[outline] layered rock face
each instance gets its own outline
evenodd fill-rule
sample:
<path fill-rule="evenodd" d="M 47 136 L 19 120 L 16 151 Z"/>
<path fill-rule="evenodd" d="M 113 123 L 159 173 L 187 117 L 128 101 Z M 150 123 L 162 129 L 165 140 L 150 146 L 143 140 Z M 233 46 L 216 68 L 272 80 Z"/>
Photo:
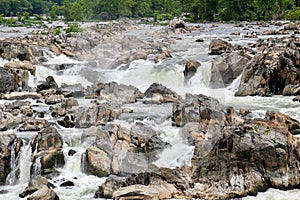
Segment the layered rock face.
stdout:
<path fill-rule="evenodd" d="M 299 123 L 286 115 L 274 112 L 267 112 L 265 118 L 250 119 L 245 112 L 243 116 L 235 112 L 233 108 L 226 108 L 219 104 L 217 100 L 201 95 L 195 95 L 187 94 L 185 99 L 176 103 L 173 110 L 173 125 L 181 126 L 188 143 L 195 146 L 194 155 L 192 159 L 192 167 L 185 166 L 177 169 L 152 168 L 151 172 L 134 174 L 123 178 L 119 178 L 112 176 L 101 186 L 96 194 L 97 197 L 133 198 L 137 197 L 146 199 L 183 198 L 226 199 L 248 195 L 252 195 L 271 187 L 286 189 L 299 186 L 300 182 L 298 165 L 300 161 L 297 137 L 292 134 L 297 134 L 299 129 Z"/>
<path fill-rule="evenodd" d="M 256 45 L 259 51 L 244 68 L 242 75 L 241 83 L 236 94 L 237 96 L 258 95 L 262 96 L 281 95 L 299 95 L 299 73 L 300 75 L 299 66 L 299 38 L 289 37 L 291 38 L 285 38 L 273 39 L 271 38 L 266 41 L 259 40 Z"/>

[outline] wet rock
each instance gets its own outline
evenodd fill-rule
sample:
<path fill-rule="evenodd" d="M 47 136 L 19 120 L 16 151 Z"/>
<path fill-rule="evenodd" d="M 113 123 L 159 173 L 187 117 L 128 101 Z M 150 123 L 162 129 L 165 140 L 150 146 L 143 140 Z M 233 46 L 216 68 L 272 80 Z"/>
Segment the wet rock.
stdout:
<path fill-rule="evenodd" d="M 0 92 L 3 93 L 7 93 L 14 90 L 14 76 L 10 73 L 7 72 L 4 68 L 0 67 Z"/>
<path fill-rule="evenodd" d="M 209 86 L 212 88 L 221 88 L 226 87 L 232 83 L 242 72 L 243 70 L 246 66 L 250 59 L 249 57 L 242 53 L 238 52 L 234 52 L 232 53 L 223 55 L 213 60 L 211 68 L 211 74 Z"/>
<path fill-rule="evenodd" d="M 24 124 L 17 130 L 21 131 L 40 131 L 50 126 L 50 125 L 47 120 L 43 119 L 30 119 L 26 120 Z"/>
<path fill-rule="evenodd" d="M 185 68 L 183 74 L 184 72 L 184 83 L 187 84 L 188 80 L 195 75 L 199 66 L 201 66 L 200 62 L 196 61 L 189 61 L 185 64 Z"/>
<path fill-rule="evenodd" d="M 191 32 L 191 30 L 190 29 L 182 19 L 175 18 L 169 22 L 169 27 L 173 29 L 181 29 L 185 30 L 189 32 Z"/>
<path fill-rule="evenodd" d="M 23 198 L 29 195 L 28 199 L 36 200 L 41 199 L 57 200 L 59 199 L 58 197 L 52 189 L 49 188 L 54 188 L 53 184 L 52 184 L 45 178 L 41 176 L 37 176 L 35 177 L 29 181 L 28 185 L 25 189 L 20 195 L 19 193 L 19 197 Z"/>
<path fill-rule="evenodd" d="M 267 41 L 258 41 L 259 48 L 260 53 L 253 57 L 252 59 L 246 67 L 243 72 L 240 86 L 236 94 L 237 96 L 258 95 L 262 96 L 281 95 L 296 95 L 300 92 L 299 87 L 300 83 L 298 78 L 300 74 L 300 71 L 297 66 L 299 66 L 300 55 L 298 52 L 298 47 L 299 39 L 291 37 L 292 38 L 274 39 L 270 39 Z"/>
<path fill-rule="evenodd" d="M 228 53 L 232 52 L 233 48 L 233 46 L 228 42 L 224 40 L 218 39 L 213 39 L 210 44 L 209 47 L 209 54 L 212 55 L 220 55 L 224 53 Z"/>
<path fill-rule="evenodd" d="M 71 149 L 68 151 L 68 156 L 72 156 L 77 153 L 75 150 Z"/>
<path fill-rule="evenodd" d="M 38 133 L 39 134 L 32 138 L 31 142 L 32 152 L 36 152 L 36 153 L 32 155 L 32 158 L 33 162 L 39 158 L 40 158 L 41 162 L 42 169 L 42 174 L 45 174 L 52 170 L 56 165 L 58 163 L 63 163 L 64 161 L 63 153 L 61 151 L 63 144 L 63 140 L 61 136 L 58 132 L 54 127 L 49 127 L 45 129 L 44 129 Z"/>
<path fill-rule="evenodd" d="M 51 189 L 46 186 L 42 186 L 42 188 L 35 192 L 30 196 L 26 199 L 31 200 L 38 200 L 42 199 L 49 200 L 59 200 L 59 198 L 55 192 Z"/>
<path fill-rule="evenodd" d="M 75 118 L 75 116 L 71 114 L 66 114 L 62 120 L 58 120 L 57 123 L 62 126 L 66 128 L 70 128 L 75 127 L 76 123 Z"/>
<path fill-rule="evenodd" d="M 149 88 L 145 91 L 143 101 L 145 103 L 168 103 L 176 101 L 181 98 L 178 94 L 172 91 L 168 88 L 158 83 L 152 83 Z"/>
<path fill-rule="evenodd" d="M 33 92 L 10 92 L 12 93 L 2 95 L 2 98 L 8 100 L 17 100 L 34 99 L 40 99 L 42 96 L 40 94 Z"/>
<path fill-rule="evenodd" d="M 22 140 L 18 139 L 14 133 L 10 132 L 2 132 L 0 135 L 0 181 L 0 185 L 4 185 L 6 182 L 6 180 L 12 169 L 11 162 L 12 156 L 15 156 L 14 160 L 16 160 L 21 148 L 22 144 Z M 13 151 L 14 153 L 11 152 Z"/>
<path fill-rule="evenodd" d="M 293 101 L 298 102 L 300 102 L 300 96 L 295 96 L 297 97 L 293 98 Z"/>
<path fill-rule="evenodd" d="M 30 61 L 33 63 L 38 63 L 38 58 L 43 57 L 43 53 L 42 48 L 37 47 L 39 46 L 29 44 L 28 42 L 16 41 L 13 39 L 7 39 L 5 40 L 1 40 L 0 43 L 0 52 L 3 52 L 2 57 L 8 60 L 19 59 L 17 60 L 24 61 Z"/>
<path fill-rule="evenodd" d="M 9 62 L 4 65 L 4 68 L 7 69 L 15 69 L 24 70 L 30 72 L 31 75 L 35 75 L 36 67 L 37 66 L 34 66 L 31 62 L 27 61 L 21 61 L 16 60 Z"/>
<path fill-rule="evenodd" d="M 116 118 L 117 114 L 112 108 L 112 107 L 110 103 L 99 103 L 89 108 L 83 107 L 81 107 L 75 110 L 75 122 L 76 120 L 75 126 L 78 128 L 85 128 L 93 126 L 101 125 L 105 125 L 107 122 L 111 122 L 112 121 Z M 71 122 L 72 124 L 72 118 L 67 118 L 70 120 L 65 120 L 63 123 L 69 124 L 67 123 Z"/>
<path fill-rule="evenodd" d="M 60 183 L 60 187 L 66 187 L 75 186 L 75 184 L 71 181 L 67 181 L 63 182 L 61 185 Z"/>
<path fill-rule="evenodd" d="M 45 96 L 45 103 L 49 105 L 51 105 L 64 102 L 65 99 L 63 95 L 52 95 L 48 96 Z"/>
<path fill-rule="evenodd" d="M 129 174 L 137 172 L 147 171 L 150 160 L 158 159 L 154 156 L 163 149 L 167 144 L 161 140 L 161 139 L 151 128 L 141 124 L 137 124 L 132 127 L 130 131 L 127 129 L 123 128 L 118 125 L 109 124 L 103 127 L 87 129 L 87 131 L 83 133 L 82 139 L 83 143 L 94 144 L 88 148 L 86 152 L 87 162 L 87 171 L 98 176 L 106 176 L 110 174 L 116 174 L 120 175 Z"/>
<path fill-rule="evenodd" d="M 172 184 L 169 184 L 165 183 L 167 184 L 155 185 L 151 185 L 147 186 L 141 185 L 133 185 L 119 188 L 118 190 L 113 193 L 113 198 L 124 199 L 137 199 L 154 200 L 165 199 L 169 199 L 175 196 L 180 193 Z"/>
<path fill-rule="evenodd" d="M 184 100 L 179 100 L 181 101 L 174 102 L 173 106 L 172 117 L 172 122 L 174 126 L 183 126 L 188 122 L 210 123 L 213 121 L 218 124 L 223 125 L 226 123 L 225 114 L 221 111 L 225 108 L 219 104 L 218 100 L 215 99 L 204 95 L 198 95 L 186 94 L 186 96 Z"/>
<path fill-rule="evenodd" d="M 48 76 L 46 79 L 46 81 L 38 85 L 37 86 L 37 92 L 39 92 L 43 90 L 54 89 L 58 89 L 58 85 L 57 84 L 52 76 Z"/>
<path fill-rule="evenodd" d="M 5 130 L 13 128 L 18 126 L 25 122 L 27 119 L 33 115 L 33 111 L 30 105 L 30 102 L 24 101 L 16 101 L 12 103 L 6 102 L 4 105 L 0 106 L 0 130 Z"/>
<path fill-rule="evenodd" d="M 86 93 L 87 96 L 96 97 L 100 97 L 101 100 L 105 100 L 111 102 L 113 106 L 118 106 L 129 103 L 133 103 L 142 98 L 143 94 L 135 87 L 130 85 L 128 86 L 123 84 L 119 84 L 115 82 L 111 82 L 109 83 L 100 83 L 95 87 L 87 88 Z"/>

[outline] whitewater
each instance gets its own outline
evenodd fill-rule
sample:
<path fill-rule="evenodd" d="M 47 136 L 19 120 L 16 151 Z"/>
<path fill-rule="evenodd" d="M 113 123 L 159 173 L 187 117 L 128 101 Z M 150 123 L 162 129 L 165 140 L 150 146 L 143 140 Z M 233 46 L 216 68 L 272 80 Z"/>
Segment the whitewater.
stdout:
<path fill-rule="evenodd" d="M 130 63 L 129 67 L 125 69 L 118 67 L 114 69 L 100 68 L 92 68 L 84 61 L 79 61 L 62 55 L 58 56 L 48 51 L 43 52 L 48 60 L 36 68 L 36 77 L 31 76 L 29 86 L 35 86 L 49 75 L 53 76 L 59 86 L 64 83 L 69 84 L 80 84 L 85 87 L 93 84 L 93 81 L 82 73 L 83 69 L 96 70 L 99 81 L 106 83 L 113 81 L 128 85 L 133 85 L 143 92 L 154 82 L 160 83 L 181 95 L 188 93 L 197 94 L 204 94 L 216 98 L 223 104 L 238 109 L 242 108 L 251 110 L 253 117 L 262 117 L 267 110 L 278 111 L 287 114 L 300 121 L 300 104 L 292 101 L 293 97 L 274 96 L 270 97 L 235 97 L 234 93 L 238 87 L 241 77 L 237 78 L 230 86 L 219 89 L 211 89 L 209 86 L 211 63 L 215 56 L 208 56 L 208 47 L 211 40 L 217 38 L 230 39 L 233 44 L 245 45 L 258 39 L 244 38 L 248 31 L 243 32 L 239 35 L 229 35 L 233 32 L 241 31 L 232 24 L 201 24 L 204 29 L 200 32 L 195 32 L 187 34 L 173 34 L 174 43 L 170 44 L 172 49 L 172 61 L 167 59 L 154 63 L 150 57 L 145 60 L 136 60 Z M 170 117 L 172 110 L 171 104 L 145 106 L 139 102 L 134 104 L 124 105 L 123 109 L 132 109 L 135 117 L 129 116 L 125 113 L 113 122 L 125 127 L 130 128 L 135 122 L 140 121 L 150 126 L 162 136 L 165 141 L 171 144 L 171 148 L 166 148 L 159 156 L 160 158 L 152 163 L 160 167 L 176 168 L 185 165 L 191 165 L 191 159 L 193 155 L 194 147 L 186 144 L 185 138 L 181 135 L 180 128 L 172 127 Z M 86 149 L 90 144 L 86 141 L 81 141 L 82 129 L 71 128 L 67 129 L 57 125 L 58 132 L 62 135 L 64 143 L 62 151 L 65 157 L 65 165 L 57 169 L 60 173 L 58 176 L 49 180 L 57 186 L 67 180 L 74 182 L 75 187 L 58 187 L 53 189 L 62 200 L 93 199 L 95 193 L 99 186 L 105 181 L 105 177 L 101 178 L 83 173 L 83 156 Z M 22 146 L 20 155 L 13 161 L 15 170 L 19 170 L 20 175 L 18 179 L 13 173 L 8 177 L 6 186 L 0 186 L 0 199 L 9 199 L 14 200 L 21 199 L 17 196 L 23 191 L 31 177 L 30 166 L 35 165 L 35 173 L 39 172 L 39 165 L 31 162 L 31 148 L 29 144 L 30 140 L 38 132 L 19 132 L 12 130 L 26 144 Z M 256 197 L 245 197 L 244 200 L 280 200 L 285 199 L 294 200 L 299 199 L 300 190 L 283 191 L 275 189 L 269 189 L 268 191 L 259 193 Z M 183 76 L 184 64 L 189 60 L 198 60 L 201 64 L 195 76 L 185 85 Z M 140 25 L 138 29 L 128 31 L 123 34 L 134 35 L 140 37 L 150 37 L 153 32 L 164 27 L 148 25 Z M 55 71 L 55 66 L 63 64 L 72 66 L 61 72 Z M 89 101 L 85 99 L 77 99 L 80 105 L 89 105 Z M 77 152 L 71 156 L 67 154 L 71 149 Z M 204 42 L 196 43 L 195 39 L 203 38 Z M 6 64 L 6 60 L 0 59 L 0 65 Z M 36 109 L 50 109 L 46 105 Z M 257 28 L 257 32 L 264 32 L 263 28 Z M 265 38 L 271 36 L 259 36 L 258 38 Z M 37 102 L 32 101 L 33 105 L 38 105 Z M 278 27 L 267 27 L 272 30 Z M 1 100 L 0 105 L 7 101 Z"/>

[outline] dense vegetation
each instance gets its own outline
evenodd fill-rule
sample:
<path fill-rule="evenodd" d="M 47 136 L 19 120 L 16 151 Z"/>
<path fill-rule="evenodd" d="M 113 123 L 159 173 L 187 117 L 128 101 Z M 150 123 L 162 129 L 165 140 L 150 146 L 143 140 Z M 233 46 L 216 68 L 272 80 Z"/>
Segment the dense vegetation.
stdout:
<path fill-rule="evenodd" d="M 120 17 L 128 17 L 132 18 L 141 17 L 153 17 L 156 19 L 169 19 L 184 13 L 188 13 L 191 20 L 210 21 L 226 21 L 233 20 L 237 21 L 244 20 L 259 20 L 282 19 L 290 19 L 295 20 L 300 19 L 300 0 L 0 0 L 0 16 L 11 16 L 28 15 L 35 15 L 46 14 L 54 19 L 58 16 L 64 16 L 66 20 L 95 20 L 93 19 L 107 20 L 116 19 Z"/>

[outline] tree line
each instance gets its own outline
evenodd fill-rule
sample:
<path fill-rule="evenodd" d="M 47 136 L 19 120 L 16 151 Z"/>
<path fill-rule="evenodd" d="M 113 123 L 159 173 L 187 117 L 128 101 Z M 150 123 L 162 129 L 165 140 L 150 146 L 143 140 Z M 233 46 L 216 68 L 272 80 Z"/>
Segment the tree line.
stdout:
<path fill-rule="evenodd" d="M 179 16 L 183 13 L 193 21 L 228 21 L 232 20 L 237 21 L 249 20 L 247 21 L 260 20 L 283 19 L 296 20 L 300 20 L 300 0 L 0 0 L 0 15 L 5 16 L 17 16 L 26 13 L 30 15 L 37 15 L 46 14 L 54 19 L 58 16 L 64 16 L 66 20 L 70 21 L 87 20 L 110 20 L 122 17 L 138 18 L 145 17 L 153 17 L 158 20 L 162 19 L 170 19 L 175 16 Z"/>

